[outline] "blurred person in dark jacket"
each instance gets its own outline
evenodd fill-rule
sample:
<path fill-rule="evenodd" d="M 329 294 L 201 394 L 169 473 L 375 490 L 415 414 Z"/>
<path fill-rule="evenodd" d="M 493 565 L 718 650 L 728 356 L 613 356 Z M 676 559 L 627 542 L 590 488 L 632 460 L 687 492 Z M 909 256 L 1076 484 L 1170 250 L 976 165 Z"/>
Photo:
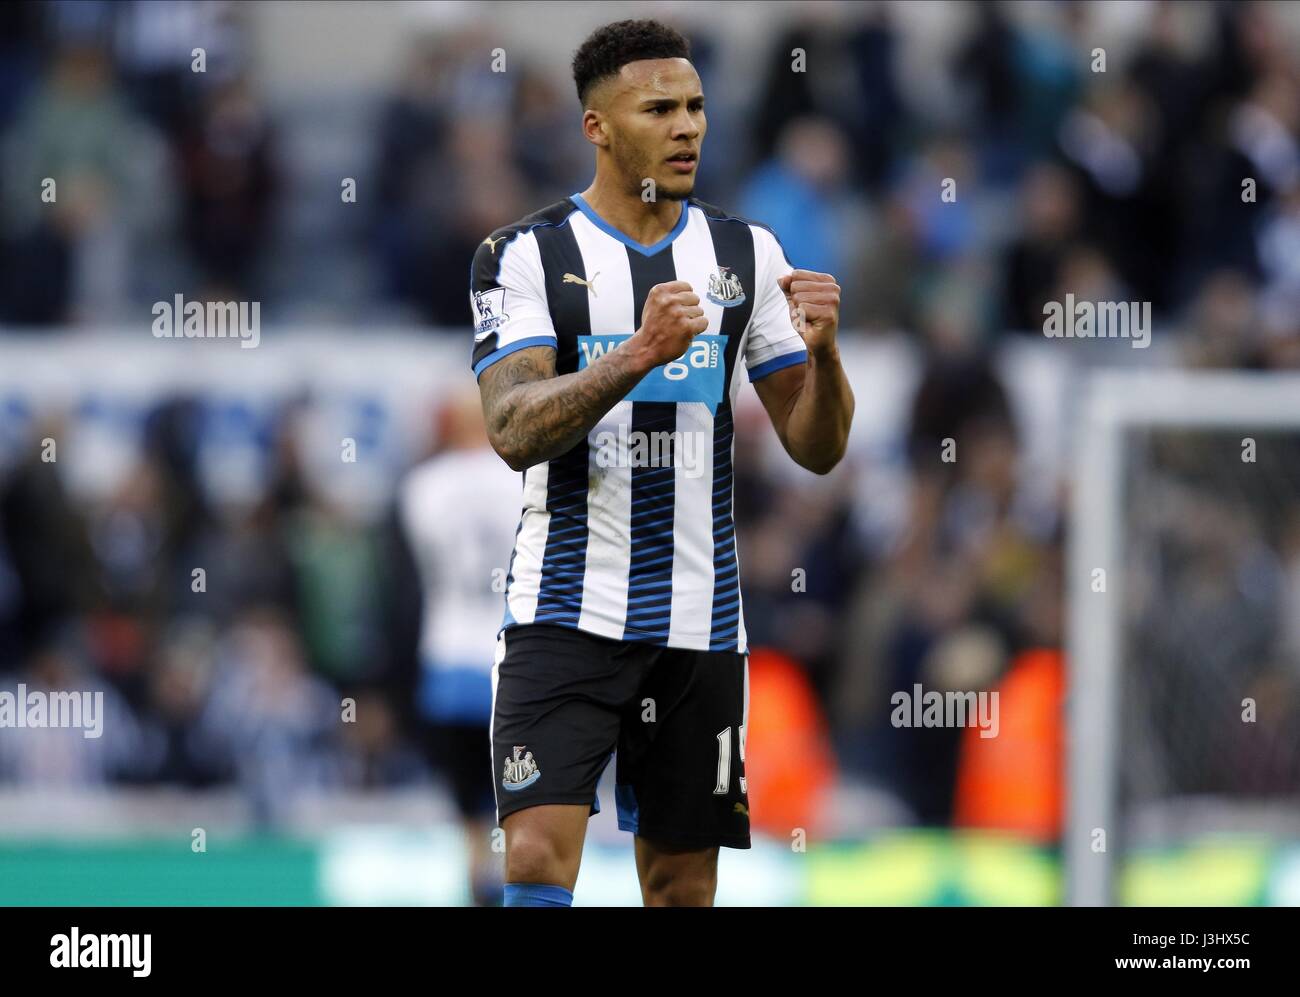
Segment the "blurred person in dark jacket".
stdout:
<path fill-rule="evenodd" d="M 241 299 L 259 296 L 256 279 L 268 237 L 272 209 L 277 187 L 275 172 L 275 137 L 266 113 L 248 80 L 238 77 L 206 93 L 196 115 L 188 125 L 181 128 L 178 143 L 184 213 L 183 226 L 186 243 L 205 283 L 214 283 L 229 290 L 226 297 Z"/>
<path fill-rule="evenodd" d="M 1006 251 L 1003 285 L 1003 321 L 1009 329 L 1037 334 L 1043 330 L 1044 316 L 1043 307 L 1056 291 L 1063 262 L 1078 234 L 1080 206 L 1076 184 L 1071 173 L 1053 163 L 1043 162 L 1032 167 L 1024 178 L 1020 189 L 1022 228 Z"/>
<path fill-rule="evenodd" d="M 460 119 L 450 128 L 447 153 L 449 162 L 439 171 L 455 178 L 450 184 L 440 179 L 440 220 L 427 231 L 416 258 L 420 274 L 418 297 L 424 320 L 457 333 L 472 319 L 463 291 L 456 281 L 445 279 L 445 275 L 458 273 L 483 240 L 482 232 L 492 230 L 521 211 L 526 187 L 511 160 L 512 131 L 504 119 L 480 120 Z"/>
<path fill-rule="evenodd" d="M 846 133 L 854 150 L 849 180 L 861 190 L 875 190 L 888 180 L 906 113 L 896 78 L 897 33 L 890 21 L 889 9 L 882 5 L 808 6 L 800 10 L 800 20 L 787 28 L 771 43 L 757 107 L 764 111 L 755 117 L 754 154 L 759 160 L 774 156 L 789 123 L 804 116 L 830 118 Z M 804 68 L 795 69 L 796 59 Z"/>
<path fill-rule="evenodd" d="M 69 582 L 84 569 L 87 554 L 73 506 L 56 463 L 42 460 L 40 440 L 57 438 L 64 423 L 56 419 L 38 425 L 28 441 L 28 456 L 6 470 L 0 481 L 0 543 L 5 551 L 13 587 L 11 619 L 14 663 L 46 643 L 75 606 L 76 587 Z"/>

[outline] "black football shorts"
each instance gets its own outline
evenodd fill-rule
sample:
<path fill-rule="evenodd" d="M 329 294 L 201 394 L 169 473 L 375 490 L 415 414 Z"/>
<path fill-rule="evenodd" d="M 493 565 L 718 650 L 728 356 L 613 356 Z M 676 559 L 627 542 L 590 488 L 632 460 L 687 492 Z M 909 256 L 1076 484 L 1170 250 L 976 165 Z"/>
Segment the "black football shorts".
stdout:
<path fill-rule="evenodd" d="M 518 623 L 501 632 L 493 669 L 492 750 L 498 823 L 516 811 L 543 804 L 587 804 L 598 814 L 597 784 L 608 762 L 616 755 L 616 802 L 619 827 L 650 841 L 678 847 L 751 847 L 743 755 L 748 703 L 747 656 L 741 653 L 698 651 L 607 639 L 566 626 Z"/>

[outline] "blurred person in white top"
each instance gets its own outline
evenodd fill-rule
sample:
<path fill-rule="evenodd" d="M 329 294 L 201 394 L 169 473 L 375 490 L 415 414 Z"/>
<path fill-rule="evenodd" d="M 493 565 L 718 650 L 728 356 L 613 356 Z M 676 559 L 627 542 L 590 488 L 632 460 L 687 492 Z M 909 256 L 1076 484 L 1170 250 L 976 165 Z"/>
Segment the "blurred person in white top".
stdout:
<path fill-rule="evenodd" d="M 521 502 L 522 476 L 508 468 L 489 446 L 476 389 L 452 396 L 443 412 L 442 451 L 412 470 L 401 486 L 399 502 L 402 525 L 414 554 L 422 589 L 422 617 L 419 651 L 422 664 L 415 711 L 425 721 L 424 742 L 430 763 L 447 778 L 462 816 L 470 848 L 471 891 L 476 904 L 499 904 L 503 871 L 499 857 L 492 852 L 490 837 L 495 821 L 489 730 L 491 710 L 491 669 L 502 619 L 505 584 Z"/>

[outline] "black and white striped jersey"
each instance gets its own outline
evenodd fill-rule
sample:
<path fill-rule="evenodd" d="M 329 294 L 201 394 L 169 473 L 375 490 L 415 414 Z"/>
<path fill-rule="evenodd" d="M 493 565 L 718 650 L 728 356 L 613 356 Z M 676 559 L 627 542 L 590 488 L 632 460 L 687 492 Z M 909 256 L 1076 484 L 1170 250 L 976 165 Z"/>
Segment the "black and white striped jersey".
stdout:
<path fill-rule="evenodd" d="M 475 375 L 512 352 L 532 346 L 554 347 L 559 375 L 582 369 L 635 333 L 650 288 L 661 283 L 684 279 L 698 293 L 709 324 L 679 359 L 654 369 L 569 452 L 524 471 L 522 513 L 507 579 L 504 627 L 536 621 L 564 625 L 606 637 L 697 650 L 746 651 L 733 518 L 733 406 L 738 393 L 737 361 L 742 359 L 751 381 L 807 360 L 803 340 L 794 328 L 777 279 L 793 269 L 771 230 L 695 200 L 684 201 L 680 219 L 668 236 L 650 247 L 637 243 L 602 220 L 578 194 L 489 235 L 476 252 L 471 273 L 471 305 L 476 323 L 472 365 Z"/>

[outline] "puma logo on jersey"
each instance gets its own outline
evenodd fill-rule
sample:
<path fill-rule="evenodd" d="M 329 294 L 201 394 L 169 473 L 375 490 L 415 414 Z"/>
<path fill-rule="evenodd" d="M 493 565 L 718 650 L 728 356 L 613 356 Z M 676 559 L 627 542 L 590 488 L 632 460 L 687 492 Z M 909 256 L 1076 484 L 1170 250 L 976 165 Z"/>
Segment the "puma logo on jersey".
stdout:
<path fill-rule="evenodd" d="M 505 240 L 507 237 L 500 237 L 494 240 L 490 237 L 484 239 L 482 245 L 488 245 L 494 255 L 495 253 L 495 245 L 500 242 Z"/>
<path fill-rule="evenodd" d="M 577 276 L 571 273 L 565 272 L 562 277 L 562 282 L 577 284 L 587 287 L 593 296 L 598 296 L 594 286 L 595 279 L 599 276 L 599 271 L 588 280 Z"/>

